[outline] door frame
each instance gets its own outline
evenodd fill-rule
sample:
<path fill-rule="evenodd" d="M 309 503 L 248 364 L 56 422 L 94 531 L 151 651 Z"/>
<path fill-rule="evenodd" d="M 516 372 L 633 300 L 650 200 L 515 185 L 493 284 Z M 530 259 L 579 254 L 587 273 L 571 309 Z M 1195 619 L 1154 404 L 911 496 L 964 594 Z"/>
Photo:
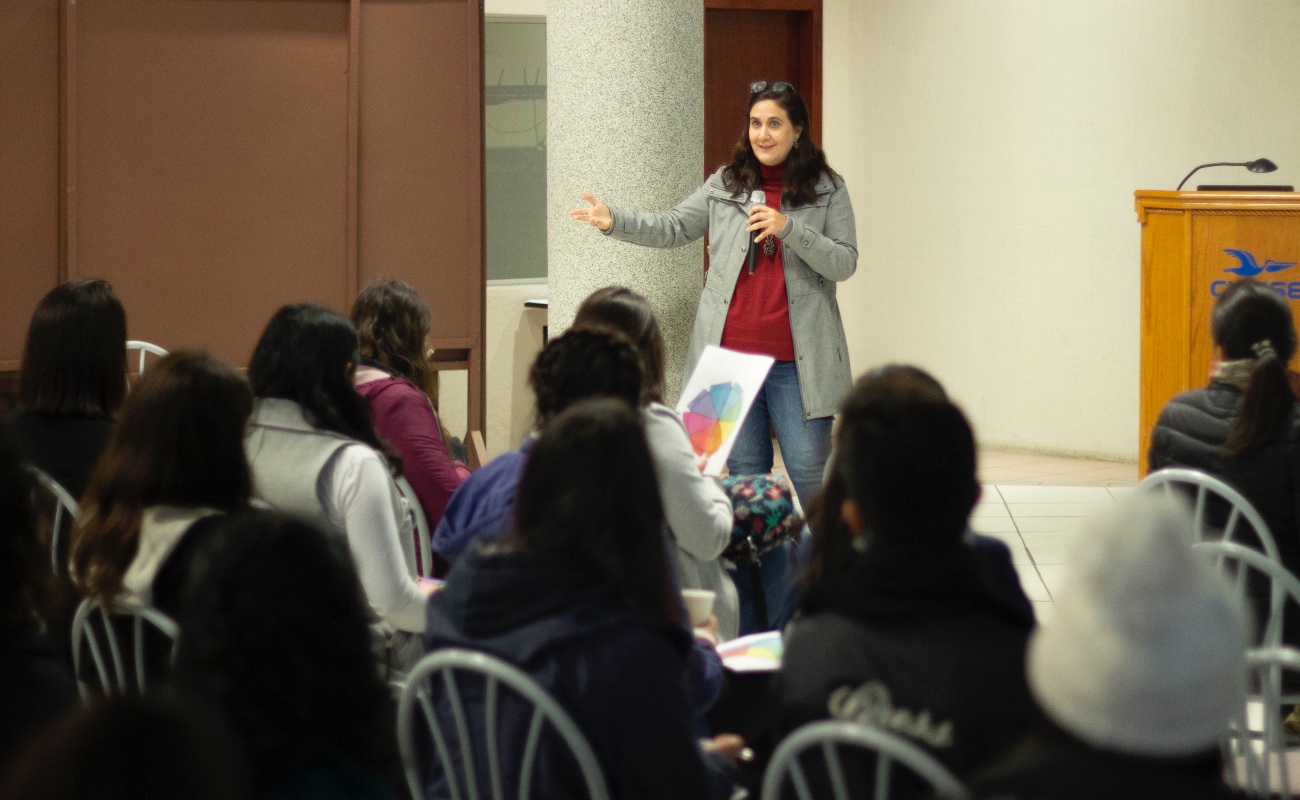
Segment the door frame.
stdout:
<path fill-rule="evenodd" d="M 823 0 L 704 0 L 704 23 L 706 30 L 705 41 L 707 41 L 708 10 L 806 11 L 811 13 L 810 29 L 804 32 L 805 41 L 811 53 L 811 79 L 809 87 L 802 87 L 801 95 L 808 109 L 811 136 L 817 141 L 821 142 L 822 124 L 823 39 Z"/>

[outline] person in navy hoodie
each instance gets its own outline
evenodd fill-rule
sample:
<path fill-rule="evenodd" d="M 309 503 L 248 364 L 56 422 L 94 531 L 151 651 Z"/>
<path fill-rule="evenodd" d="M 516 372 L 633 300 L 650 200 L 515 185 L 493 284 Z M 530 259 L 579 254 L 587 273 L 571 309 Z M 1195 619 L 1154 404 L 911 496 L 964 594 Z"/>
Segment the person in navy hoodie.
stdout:
<path fill-rule="evenodd" d="M 691 646 L 663 535 L 663 513 L 653 464 L 640 420 L 631 404 L 613 398 L 579 402 L 549 422 L 526 457 L 511 529 L 504 538 L 472 544 L 454 565 L 443 590 L 430 601 L 425 648 L 463 647 L 485 651 L 519 666 L 542 684 L 572 716 L 594 749 L 614 798 L 728 798 L 733 788 L 729 760 L 744 746 L 737 736 L 720 736 L 700 746 L 684 674 Z M 534 796 L 565 797 L 583 794 L 583 785 L 574 764 L 549 751 L 554 755 L 538 767 Z M 531 717 L 526 708 L 502 703 L 502 740 L 519 747 Z M 448 788 L 433 753 L 426 796 L 444 798 Z M 473 724 L 482 727 L 482 705 L 466 704 Z M 518 787 L 502 785 L 511 796 Z"/>
<path fill-rule="evenodd" d="M 536 429 L 540 431 L 565 409 L 584 399 L 604 397 L 620 399 L 633 408 L 638 407 L 643 389 L 643 375 L 639 353 L 632 344 L 611 331 L 571 330 L 553 340 L 539 353 L 528 378 L 536 397 Z M 508 535 L 513 525 L 517 491 L 525 463 L 537 439 L 534 434 L 520 448 L 497 457 L 472 474 L 451 499 L 432 539 L 433 552 L 454 565 L 474 541 L 491 542 Z M 701 714 L 711 707 L 722 689 L 722 664 L 714 648 L 716 629 L 697 629 L 698 638 L 689 665 L 688 685 L 695 709 Z M 675 569 L 670 576 L 677 580 Z M 665 534 L 665 547 L 670 546 Z"/>

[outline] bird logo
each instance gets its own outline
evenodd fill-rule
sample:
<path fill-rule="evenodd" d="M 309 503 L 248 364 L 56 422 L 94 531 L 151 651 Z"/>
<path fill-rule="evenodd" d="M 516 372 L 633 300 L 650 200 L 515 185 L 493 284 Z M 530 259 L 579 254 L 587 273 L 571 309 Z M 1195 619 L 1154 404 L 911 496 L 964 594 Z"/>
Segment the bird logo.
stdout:
<path fill-rule="evenodd" d="M 1256 258 L 1251 252 L 1237 249 L 1224 249 L 1224 252 L 1234 257 L 1239 261 L 1239 265 L 1235 267 L 1225 268 L 1225 272 L 1232 273 L 1242 277 L 1254 277 L 1264 273 L 1274 273 L 1295 266 L 1297 261 L 1285 262 L 1270 259 L 1266 259 L 1262 267 L 1258 264 Z"/>

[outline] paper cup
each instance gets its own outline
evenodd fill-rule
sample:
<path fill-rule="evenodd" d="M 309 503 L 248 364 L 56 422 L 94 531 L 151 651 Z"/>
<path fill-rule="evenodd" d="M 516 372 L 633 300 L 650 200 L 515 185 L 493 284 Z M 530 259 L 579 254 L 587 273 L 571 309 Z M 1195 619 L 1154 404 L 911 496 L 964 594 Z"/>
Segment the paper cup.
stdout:
<path fill-rule="evenodd" d="M 693 627 L 704 624 L 711 617 L 716 595 L 714 591 L 694 589 L 683 589 L 681 593 Z"/>

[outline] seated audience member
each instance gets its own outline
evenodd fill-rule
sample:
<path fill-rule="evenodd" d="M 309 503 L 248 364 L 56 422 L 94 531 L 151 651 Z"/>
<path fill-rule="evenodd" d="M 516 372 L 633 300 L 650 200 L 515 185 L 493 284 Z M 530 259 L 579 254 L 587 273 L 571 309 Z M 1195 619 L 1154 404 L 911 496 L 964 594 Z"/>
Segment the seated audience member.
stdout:
<path fill-rule="evenodd" d="M 74 706 L 78 694 L 68 667 L 41 629 L 40 615 L 53 587 L 48 554 L 39 537 L 36 514 L 32 504 L 34 481 L 22 462 L 8 427 L 0 422 L 0 776 L 4 775 L 12 761 L 40 731 Z"/>
<path fill-rule="evenodd" d="M 137 381 L 87 489 L 73 530 L 72 555 L 73 577 L 83 594 L 111 605 L 152 606 L 174 618 L 182 595 L 191 581 L 196 553 L 220 515 L 247 508 L 251 493 L 251 477 L 243 451 L 243 435 L 253 401 L 247 381 L 232 368 L 202 353 L 180 350 L 160 359 Z"/>
<path fill-rule="evenodd" d="M 80 277 L 53 288 L 40 302 L 30 322 L 19 377 L 18 407 L 10 419 L 17 437 L 28 458 L 76 498 L 83 494 L 91 471 L 105 445 L 126 391 L 126 321 L 124 308 L 106 281 Z"/>
<path fill-rule="evenodd" d="M 622 338 L 605 333 L 573 329 L 551 340 L 538 356 L 530 371 L 529 382 L 536 399 L 536 430 L 541 430 L 551 419 L 569 406 L 581 400 L 599 397 L 614 397 L 634 405 L 638 403 L 642 389 L 640 363 L 634 348 Z M 516 490 L 527 458 L 535 442 L 535 435 L 525 441 L 518 450 L 502 454 L 472 474 L 452 498 L 433 536 L 433 550 L 453 565 L 474 541 L 489 541 L 506 536 L 513 526 Z"/>
<path fill-rule="evenodd" d="M 0 785 L 0 798 L 7 800 L 240 800 L 251 797 L 228 736 L 207 714 L 178 698 L 108 698 L 89 707 L 79 708 L 63 722 L 40 738 Z"/>
<path fill-rule="evenodd" d="M 829 464 L 822 494 L 814 503 L 810 515 L 814 531 L 807 566 L 803 574 L 802 584 L 807 587 L 844 573 L 854 562 L 854 536 L 842 518 L 841 508 L 848 495 L 832 458 Z M 911 365 L 891 364 L 870 370 L 858 379 L 846 400 L 841 414 L 849 416 L 871 403 L 948 402 L 948 396 L 940 383 L 927 372 Z M 1008 546 L 997 538 L 976 533 L 968 529 L 964 537 L 975 549 L 982 561 L 992 589 L 1001 595 L 1009 606 L 1018 607 L 1027 615 L 1033 616 L 1033 606 L 1022 589 Z M 834 448 L 839 449 L 846 429 L 841 426 Z"/>
<path fill-rule="evenodd" d="M 436 413 L 436 375 L 429 361 L 426 343 L 432 322 L 429 306 L 411 285 L 398 280 L 378 279 L 362 290 L 353 307 L 352 320 L 358 331 L 362 358 L 354 379 L 358 392 L 370 406 L 376 434 L 398 453 L 404 466 L 402 476 L 411 485 L 431 531 L 441 520 L 449 498 L 469 475 L 469 469 L 448 455 L 447 438 Z M 429 543 L 416 536 L 416 558 L 422 574 L 429 555 Z M 445 574 L 447 564 L 441 562 L 432 570 L 435 575 Z"/>
<path fill-rule="evenodd" d="M 1187 509 L 1158 495 L 1130 495 L 1091 526 L 1080 540 L 1055 598 L 1053 621 L 1032 634 L 1026 659 L 1029 685 L 1040 712 L 1028 738 L 973 782 L 975 796 L 1029 800 L 1146 800 L 1153 797 L 1197 800 L 1238 796 L 1226 788 L 1218 743 L 1245 701 L 1245 654 L 1249 641 L 1249 615 L 1231 598 L 1222 578 L 1191 549 L 1191 520 Z"/>
<path fill-rule="evenodd" d="M 1209 324 L 1219 360 L 1208 386 L 1175 395 L 1162 411 L 1152 432 L 1149 454 L 1150 468 L 1191 467 L 1219 477 L 1243 494 L 1260 513 L 1276 543 L 1282 563 L 1293 573 L 1300 573 L 1300 415 L 1288 381 L 1286 366 L 1296 351 L 1297 341 L 1289 302 L 1265 284 L 1245 278 L 1230 285 L 1217 299 Z M 1300 645 L 1300 627 L 1289 624 L 1294 616 L 1289 614 L 1284 637 L 1289 644 Z M 1210 522 L 1221 525 L 1226 519 L 1227 506 L 1209 505 Z M 1258 547 L 1249 537 L 1243 543 Z M 1257 597 L 1263 587 L 1252 587 Z M 1238 523 L 1243 533 L 1248 526 Z"/>
<path fill-rule="evenodd" d="M 528 376 L 536 398 L 537 430 L 541 430 L 561 411 L 582 400 L 603 397 L 619 399 L 636 408 L 643 393 L 640 360 L 633 346 L 616 333 L 573 329 L 550 341 L 538 356 Z M 524 465 L 536 441 L 536 434 L 515 451 L 504 453 L 473 473 L 453 497 L 433 537 L 433 549 L 453 564 L 476 542 L 490 542 L 508 536 L 514 525 L 516 496 Z M 688 684 L 695 708 L 702 713 L 716 700 L 722 684 L 722 666 L 715 648 L 717 630 L 707 628 L 696 628 L 696 636 L 707 641 L 696 641 L 690 663 Z"/>
<path fill-rule="evenodd" d="M 251 512 L 224 520 L 204 550 L 204 567 L 179 616 L 182 634 L 177 655 L 176 682 L 220 710 L 243 750 L 256 798 L 319 799 L 394 800 L 400 773 L 389 693 L 376 672 L 369 630 L 370 613 L 344 543 L 307 522 L 272 512 Z"/>
<path fill-rule="evenodd" d="M 646 298 L 627 288 L 606 287 L 589 295 L 577 309 L 573 328 L 613 329 L 628 338 L 638 349 L 643 373 L 641 407 L 648 442 L 654 462 L 666 520 L 676 546 L 677 569 L 683 588 L 712 590 L 716 595 L 714 608 L 721 640 L 732 639 L 739 633 L 740 611 L 736 587 L 723 565 L 720 556 L 730 542 L 733 523 L 732 504 L 715 479 L 703 476 L 681 416 L 664 404 L 664 341 L 656 318 Z"/>
<path fill-rule="evenodd" d="M 426 595 L 418 583 L 411 512 L 392 477 L 401 460 L 385 456 L 385 448 L 375 434 L 368 407 L 352 386 L 352 375 L 360 359 L 358 335 L 349 321 L 337 313 L 312 303 L 282 307 L 271 319 L 253 354 L 249 374 L 256 399 L 246 442 L 257 497 L 279 510 L 304 516 L 329 529 L 344 532 L 368 602 L 380 619 L 397 632 L 419 632 L 424 630 Z M 398 636 L 394 640 L 395 666 L 408 666 L 419 653 L 418 637 Z"/>
<path fill-rule="evenodd" d="M 830 718 L 874 724 L 917 743 L 963 779 L 1023 736 L 1032 706 L 1024 676 L 1025 643 L 1034 624 L 1031 613 L 992 587 L 983 558 L 965 542 L 967 519 L 979 496 L 974 436 L 963 414 L 949 402 L 896 402 L 849 403 L 842 415 L 836 469 L 847 493 L 839 511 L 853 538 L 853 555 L 847 568 L 812 585 L 801 600 L 800 615 L 787 627 L 784 658 L 777 686 L 780 720 L 787 731 L 809 721 Z"/>
<path fill-rule="evenodd" d="M 505 539 L 469 548 L 455 564 L 444 589 L 430 601 L 426 648 L 463 647 L 484 650 L 516 664 L 542 683 L 573 717 L 595 751 L 615 798 L 728 798 L 731 790 L 730 770 L 718 750 L 739 751 L 738 737 L 720 737 L 709 744 L 715 752 L 701 753 L 683 674 L 691 645 L 663 534 L 663 517 L 653 464 L 638 415 L 624 402 L 610 399 L 579 402 L 549 422 L 530 451 L 520 482 L 513 529 Z M 572 764 L 549 764 L 539 774 L 536 797 L 585 795 Z M 521 743 L 529 718 L 517 709 L 501 723 Z M 447 789 L 438 767 L 433 766 L 427 796 L 444 797 Z"/>

